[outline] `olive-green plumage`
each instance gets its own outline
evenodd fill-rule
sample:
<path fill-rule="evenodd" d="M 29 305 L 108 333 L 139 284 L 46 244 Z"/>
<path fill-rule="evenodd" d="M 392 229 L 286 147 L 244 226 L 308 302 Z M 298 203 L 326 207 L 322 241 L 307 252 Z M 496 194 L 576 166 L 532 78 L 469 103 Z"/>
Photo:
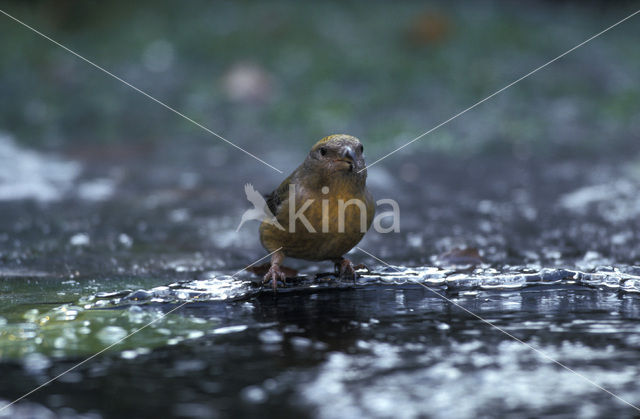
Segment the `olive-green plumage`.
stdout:
<path fill-rule="evenodd" d="M 272 280 L 275 288 L 277 277 L 285 279 L 279 267 L 285 256 L 315 261 L 330 260 L 341 266 L 340 273 L 353 274 L 351 263 L 343 259 L 343 255 L 353 248 L 362 238 L 372 223 L 375 209 L 373 197 L 366 187 L 366 172 L 362 144 L 356 137 L 339 134 L 326 137 L 314 145 L 304 162 L 267 197 L 267 204 L 280 226 L 265 220 L 260 227 L 260 238 L 263 245 L 270 253 L 282 248 L 272 256 L 272 266 L 264 280 Z M 291 216 L 303 209 L 303 205 L 308 205 L 298 218 Z"/>

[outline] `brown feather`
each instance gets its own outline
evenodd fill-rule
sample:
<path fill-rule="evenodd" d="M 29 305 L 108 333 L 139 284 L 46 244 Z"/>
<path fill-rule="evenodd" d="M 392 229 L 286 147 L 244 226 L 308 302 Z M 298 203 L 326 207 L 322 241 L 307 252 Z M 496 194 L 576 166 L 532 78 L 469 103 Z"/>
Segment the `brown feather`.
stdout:
<path fill-rule="evenodd" d="M 373 198 L 366 187 L 366 170 L 358 171 L 365 168 L 361 151 L 358 151 L 351 169 L 345 169 L 346 163 L 331 153 L 338 153 L 346 148 L 361 150 L 361 143 L 357 138 L 346 135 L 334 135 L 319 141 L 312 149 L 306 160 L 277 188 L 267 196 L 267 202 L 270 209 L 285 230 L 283 231 L 271 224 L 263 222 L 260 227 L 260 237 L 263 245 L 270 253 L 281 247 L 285 256 L 309 260 L 338 260 L 358 243 L 370 226 L 374 216 L 375 206 Z M 339 199 L 345 203 L 352 199 L 361 201 L 366 209 L 364 228 L 361 228 L 360 208 L 355 205 L 347 205 L 344 210 L 344 232 L 339 232 Z M 307 200 L 314 200 L 303 214 L 316 232 L 310 232 L 300 220 L 296 220 L 295 226 L 290 226 L 290 214 L 298 211 Z M 290 185 L 295 185 L 295 208 L 291 208 L 290 195 Z M 323 233 L 323 200 L 327 200 L 325 205 L 327 218 L 325 223 L 328 228 Z M 321 189 L 325 186 L 329 188 L 329 193 L 323 194 Z M 320 154 L 320 148 L 326 148 L 326 156 Z"/>

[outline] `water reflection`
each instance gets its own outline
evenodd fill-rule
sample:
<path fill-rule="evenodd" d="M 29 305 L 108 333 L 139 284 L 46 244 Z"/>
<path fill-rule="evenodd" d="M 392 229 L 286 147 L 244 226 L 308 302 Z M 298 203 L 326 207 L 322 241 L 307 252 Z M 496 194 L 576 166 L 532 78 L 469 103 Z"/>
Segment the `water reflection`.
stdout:
<path fill-rule="evenodd" d="M 150 298 L 134 301 L 127 297 L 141 292 L 115 293 L 105 299 L 94 299 L 85 305 L 62 305 L 46 311 L 28 309 L 22 322 L 5 325 L 2 337 L 3 358 L 22 356 L 21 367 L 6 370 L 16 381 L 0 383 L 2 394 L 15 395 L 37 382 L 37 377 L 49 377 L 73 362 L 60 359 L 54 366 L 49 357 L 72 356 L 98 349 L 166 313 L 184 299 L 180 290 L 206 289 L 223 280 L 239 283 L 221 288 L 233 295 L 241 285 L 250 290 L 245 299 L 221 298 L 220 289 L 208 289 L 218 300 L 194 301 L 117 346 L 113 352 L 78 370 L 76 376 L 51 384 L 51 388 L 32 399 L 44 405 L 21 405 L 20 409 L 43 408 L 50 394 L 62 394 L 78 379 L 95 390 L 125 371 L 136 374 L 136 382 L 121 382 L 122 389 L 147 388 L 145 395 L 155 403 L 147 412 L 161 411 L 169 392 L 179 391 L 184 401 L 170 409 L 246 414 L 285 405 L 288 412 L 312 410 L 322 417 L 344 416 L 344 412 L 380 417 L 391 416 L 400 401 L 403 407 L 395 416 L 412 417 L 426 410 L 436 417 L 500 411 L 574 412 L 576 399 L 587 416 L 609 412 L 628 413 L 622 406 L 575 375 L 554 366 L 525 347 L 424 288 L 393 276 L 393 283 L 367 276 L 353 289 L 336 288 L 310 292 L 304 290 L 282 293 L 276 298 L 269 292 L 257 293 L 245 278 L 237 280 L 212 275 L 171 288 L 161 296 L 149 289 Z M 570 282 L 528 286 L 514 290 L 508 282 L 504 288 L 439 288 L 448 298 L 587 375 L 600 384 L 633 400 L 638 371 L 635 353 L 640 349 L 638 299 L 636 293 L 616 293 Z M 121 405 L 134 409 L 137 397 L 123 397 Z M 97 402 L 103 392 L 99 390 L 82 396 Z M 152 382 L 162 376 L 162 390 Z M 108 306 L 96 307 L 100 301 L 108 301 Z M 417 277 L 415 270 L 408 270 L 408 276 Z"/>

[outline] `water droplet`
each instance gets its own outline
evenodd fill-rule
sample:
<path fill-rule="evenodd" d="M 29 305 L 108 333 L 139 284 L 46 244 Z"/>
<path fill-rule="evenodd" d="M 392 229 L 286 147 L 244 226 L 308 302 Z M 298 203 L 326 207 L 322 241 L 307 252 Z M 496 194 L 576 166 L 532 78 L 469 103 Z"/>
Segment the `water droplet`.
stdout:
<path fill-rule="evenodd" d="M 282 342 L 283 338 L 283 335 L 278 331 L 270 329 L 262 331 L 259 335 L 259 339 L 264 343 L 269 344 L 274 344 Z"/>
<path fill-rule="evenodd" d="M 250 386 L 243 389 L 241 393 L 242 397 L 248 402 L 253 403 L 262 403 L 267 399 L 267 395 L 265 391 L 261 388 L 257 386 Z"/>
<path fill-rule="evenodd" d="M 84 233 L 77 233 L 70 238 L 70 244 L 74 246 L 85 246 L 89 245 L 90 241 L 90 238 L 88 234 Z"/>
<path fill-rule="evenodd" d="M 106 326 L 97 333 L 96 336 L 101 342 L 108 345 L 116 342 L 124 338 L 127 334 L 126 330 L 121 327 L 117 326 Z"/>
<path fill-rule="evenodd" d="M 230 326 L 214 329 L 213 333 L 216 334 L 225 334 L 241 332 L 247 329 L 249 327 L 246 325 L 238 325 L 234 326 Z"/>

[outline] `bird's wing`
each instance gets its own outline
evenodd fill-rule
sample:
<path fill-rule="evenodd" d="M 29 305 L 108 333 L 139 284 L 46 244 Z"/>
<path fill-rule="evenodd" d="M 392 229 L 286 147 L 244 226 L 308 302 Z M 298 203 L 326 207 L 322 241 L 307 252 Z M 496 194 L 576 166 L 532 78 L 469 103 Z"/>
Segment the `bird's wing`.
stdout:
<path fill-rule="evenodd" d="M 261 194 L 253 188 L 253 187 L 250 183 L 246 183 L 244 188 L 247 199 L 258 209 L 263 209 L 266 204 L 265 200 Z"/>
<path fill-rule="evenodd" d="M 277 193 L 277 189 L 268 194 L 265 195 L 266 201 L 268 208 L 274 216 L 277 216 L 278 210 L 278 208 L 282 202 L 280 197 Z"/>
<path fill-rule="evenodd" d="M 267 205 L 272 214 L 277 217 L 282 203 L 284 201 L 288 198 L 289 190 L 289 186 L 291 183 L 295 183 L 293 179 L 295 179 L 296 171 L 288 177 L 274 190 L 270 194 L 265 195 Z"/>

